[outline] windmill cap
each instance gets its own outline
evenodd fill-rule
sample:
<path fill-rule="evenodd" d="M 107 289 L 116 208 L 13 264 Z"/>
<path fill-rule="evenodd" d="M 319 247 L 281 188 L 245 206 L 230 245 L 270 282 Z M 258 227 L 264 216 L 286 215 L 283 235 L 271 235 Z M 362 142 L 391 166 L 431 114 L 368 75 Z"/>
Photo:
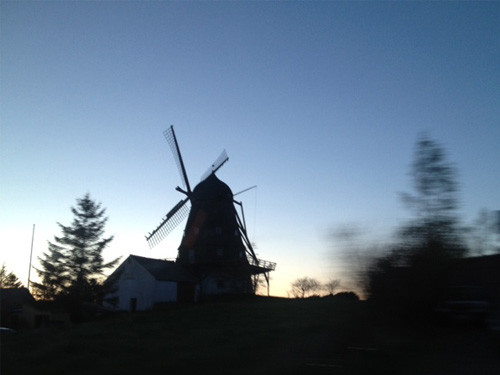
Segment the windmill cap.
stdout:
<path fill-rule="evenodd" d="M 210 176 L 198 184 L 195 188 L 193 192 L 193 196 L 198 200 L 212 200 L 216 201 L 227 200 L 233 201 L 233 194 L 231 190 L 227 184 L 217 178 L 217 177 L 213 172 Z"/>

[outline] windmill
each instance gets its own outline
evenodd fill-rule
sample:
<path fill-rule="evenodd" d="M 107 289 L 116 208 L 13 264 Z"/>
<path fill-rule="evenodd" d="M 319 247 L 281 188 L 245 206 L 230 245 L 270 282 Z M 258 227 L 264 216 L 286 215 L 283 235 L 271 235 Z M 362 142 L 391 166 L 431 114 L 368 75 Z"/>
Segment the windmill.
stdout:
<path fill-rule="evenodd" d="M 184 188 L 176 187 L 184 196 L 167 214 L 156 228 L 145 237 L 152 248 L 160 242 L 187 217 L 184 234 L 179 247 L 176 263 L 190 270 L 199 281 L 201 295 L 232 294 L 254 294 L 258 283 L 260 275 L 264 275 L 269 295 L 269 272 L 275 270 L 275 263 L 258 259 L 248 237 L 242 203 L 235 200 L 232 192 L 228 185 L 218 179 L 215 173 L 229 160 L 225 149 L 207 171 L 192 191 L 173 127 L 172 125 L 163 133 L 169 144 L 180 173 Z"/>

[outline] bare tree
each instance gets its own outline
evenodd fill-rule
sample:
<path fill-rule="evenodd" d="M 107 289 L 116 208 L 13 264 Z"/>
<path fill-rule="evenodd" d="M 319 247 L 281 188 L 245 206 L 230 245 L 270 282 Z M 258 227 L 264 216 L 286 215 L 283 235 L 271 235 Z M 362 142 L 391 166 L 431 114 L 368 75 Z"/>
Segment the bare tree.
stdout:
<path fill-rule="evenodd" d="M 327 294 L 332 295 L 334 294 L 336 290 L 340 288 L 341 284 L 341 281 L 338 279 L 331 279 L 324 284 L 323 283 L 323 288 Z"/>
<path fill-rule="evenodd" d="M 290 293 L 296 298 L 303 298 L 317 291 L 321 290 L 321 284 L 317 279 L 306 277 L 297 279 L 291 283 L 292 288 Z"/>

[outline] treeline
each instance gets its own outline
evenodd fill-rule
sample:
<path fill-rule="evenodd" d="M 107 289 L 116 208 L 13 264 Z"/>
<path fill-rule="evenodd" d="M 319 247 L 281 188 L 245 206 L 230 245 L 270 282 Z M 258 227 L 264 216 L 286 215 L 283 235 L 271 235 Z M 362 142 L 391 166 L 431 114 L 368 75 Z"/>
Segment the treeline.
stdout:
<path fill-rule="evenodd" d="M 311 277 L 305 277 L 299 278 L 291 283 L 291 290 L 289 291 L 289 295 L 294 298 L 303 298 L 315 296 L 326 295 L 333 295 L 341 286 L 341 281 L 338 279 L 331 279 L 325 283 L 322 283 L 316 279 Z"/>

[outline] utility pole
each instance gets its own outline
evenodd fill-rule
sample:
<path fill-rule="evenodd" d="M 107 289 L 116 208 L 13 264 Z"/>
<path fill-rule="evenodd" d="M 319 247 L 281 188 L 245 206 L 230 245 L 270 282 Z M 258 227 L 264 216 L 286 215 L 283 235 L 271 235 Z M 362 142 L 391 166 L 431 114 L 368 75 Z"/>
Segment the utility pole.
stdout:
<path fill-rule="evenodd" d="M 30 290 L 30 277 L 32 258 L 33 247 L 34 239 L 35 228 L 35 224 L 33 224 L 32 236 L 31 247 L 29 265 L 28 276 L 27 289 Z"/>

